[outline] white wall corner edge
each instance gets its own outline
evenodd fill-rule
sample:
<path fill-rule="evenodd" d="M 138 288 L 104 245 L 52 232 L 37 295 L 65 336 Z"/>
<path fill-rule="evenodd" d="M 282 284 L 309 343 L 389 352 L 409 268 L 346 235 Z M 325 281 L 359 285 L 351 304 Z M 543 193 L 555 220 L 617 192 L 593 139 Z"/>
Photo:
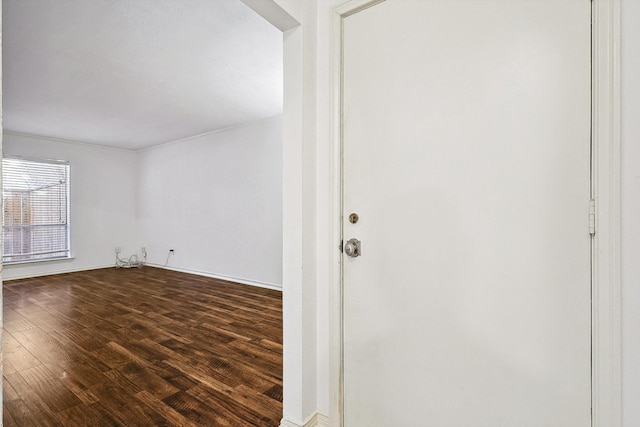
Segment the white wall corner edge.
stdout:
<path fill-rule="evenodd" d="M 285 419 L 282 419 L 281 422 L 280 427 L 329 427 L 330 423 L 329 417 L 319 412 L 317 412 L 310 416 L 309 418 L 305 423 L 301 424 Z"/>

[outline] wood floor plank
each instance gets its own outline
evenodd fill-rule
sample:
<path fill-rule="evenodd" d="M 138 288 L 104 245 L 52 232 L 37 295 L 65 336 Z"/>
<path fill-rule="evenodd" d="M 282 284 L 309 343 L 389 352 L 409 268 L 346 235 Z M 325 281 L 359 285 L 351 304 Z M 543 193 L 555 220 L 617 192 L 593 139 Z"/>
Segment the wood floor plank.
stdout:
<path fill-rule="evenodd" d="M 188 427 L 198 427 L 198 425 L 190 421 L 174 409 L 166 404 L 156 396 L 146 391 L 142 391 L 136 395 L 136 397 L 158 413 L 162 413 L 165 419 L 172 425 Z"/>
<path fill-rule="evenodd" d="M 53 411 L 42 400 L 33 387 L 23 379 L 19 372 L 7 375 L 3 375 L 3 387 L 6 384 L 10 384 L 18 394 L 26 406 L 33 417 L 33 421 L 37 421 L 37 425 L 49 427 L 58 427 L 64 425 L 58 422 Z"/>
<path fill-rule="evenodd" d="M 91 392 L 97 396 L 99 401 L 91 407 L 95 408 L 98 405 L 106 410 L 107 413 L 124 425 L 145 425 L 147 426 L 160 425 L 165 421 L 162 415 L 155 412 L 147 406 L 142 404 L 132 395 L 112 381 L 109 381 L 90 387 Z"/>
<path fill-rule="evenodd" d="M 2 348 L 3 352 L 3 356 L 4 372 L 9 373 L 31 368 L 42 363 L 32 354 L 10 333 L 8 331 L 4 331 L 3 336 L 3 344 Z"/>
<path fill-rule="evenodd" d="M 233 398 L 247 407 L 252 409 L 257 413 L 269 414 L 272 418 L 280 415 L 281 407 L 275 403 L 282 400 L 281 393 L 280 391 L 279 401 L 266 394 L 259 393 L 254 389 L 244 385 L 240 385 L 234 389 Z M 282 390 L 281 386 L 273 386 L 270 390 L 275 387 Z"/>
<path fill-rule="evenodd" d="M 14 426 L 21 427 L 35 427 L 38 425 L 36 421 L 37 419 L 31 412 L 23 400 L 19 399 L 17 400 L 9 401 L 4 403 L 3 426 L 6 427 Z"/>
<path fill-rule="evenodd" d="M 137 269 L 104 269 L 4 282 L 5 331 L 3 336 L 5 396 L 3 420 L 5 426 L 196 426 L 277 427 L 282 416 L 282 301 L 280 292 L 166 270 L 146 267 Z"/>
<path fill-rule="evenodd" d="M 95 410 L 94 406 L 88 405 L 78 405 L 56 414 L 61 423 L 66 427 L 85 427 L 89 426 L 96 427 L 110 427 L 123 425 L 109 415 L 106 415 Z"/>
<path fill-rule="evenodd" d="M 89 352 L 94 351 L 106 345 L 108 341 L 107 339 L 98 334 L 92 334 L 83 327 L 74 327 L 70 328 L 66 328 L 53 331 L 51 334 L 57 341 L 66 344 L 72 343 Z"/>
<path fill-rule="evenodd" d="M 241 425 L 264 426 L 269 424 L 269 420 L 268 415 L 265 411 L 266 408 L 260 408 L 260 411 L 254 411 L 249 407 L 242 404 L 242 400 L 237 398 L 242 397 L 241 393 L 235 390 L 229 393 L 217 390 L 212 393 L 208 390 L 203 390 L 203 386 L 199 386 L 188 390 L 187 393 L 192 396 L 212 407 L 217 414 L 223 415 L 225 419 L 231 421 L 231 425 Z"/>
<path fill-rule="evenodd" d="M 236 420 L 228 416 L 225 416 L 186 392 L 182 391 L 164 399 L 163 402 L 194 424 L 201 426 L 213 426 L 230 427 L 238 424 Z"/>
<path fill-rule="evenodd" d="M 5 331 L 10 332 L 16 332 L 25 330 L 30 329 L 35 326 L 30 322 L 23 316 L 17 313 L 10 319 L 12 320 L 7 320 L 6 314 L 5 316 L 4 327 Z"/>
<path fill-rule="evenodd" d="M 60 380 L 57 376 L 57 372 L 53 372 L 43 365 L 19 372 L 19 374 L 30 387 L 53 412 L 58 412 L 64 410 L 82 403 Z"/>

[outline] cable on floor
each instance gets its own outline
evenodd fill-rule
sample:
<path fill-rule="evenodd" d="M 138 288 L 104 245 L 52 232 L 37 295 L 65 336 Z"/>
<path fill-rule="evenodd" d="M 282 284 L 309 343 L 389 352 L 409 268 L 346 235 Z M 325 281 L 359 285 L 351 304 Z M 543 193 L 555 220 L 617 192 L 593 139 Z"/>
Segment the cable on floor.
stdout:
<path fill-rule="evenodd" d="M 132 255 L 127 259 L 121 259 L 117 250 L 116 255 L 115 268 L 135 268 L 142 267 L 146 262 L 146 251 L 143 261 L 138 260 L 137 254 Z"/>

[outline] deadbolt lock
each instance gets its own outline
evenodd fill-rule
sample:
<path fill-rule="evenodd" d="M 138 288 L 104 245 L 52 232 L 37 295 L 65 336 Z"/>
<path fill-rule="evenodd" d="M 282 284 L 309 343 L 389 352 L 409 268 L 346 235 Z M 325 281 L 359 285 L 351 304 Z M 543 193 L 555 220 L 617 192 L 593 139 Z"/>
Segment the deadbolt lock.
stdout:
<path fill-rule="evenodd" d="M 353 258 L 357 257 L 361 255 L 361 243 L 358 239 L 352 238 L 345 243 L 344 249 L 344 253 L 348 256 Z"/>

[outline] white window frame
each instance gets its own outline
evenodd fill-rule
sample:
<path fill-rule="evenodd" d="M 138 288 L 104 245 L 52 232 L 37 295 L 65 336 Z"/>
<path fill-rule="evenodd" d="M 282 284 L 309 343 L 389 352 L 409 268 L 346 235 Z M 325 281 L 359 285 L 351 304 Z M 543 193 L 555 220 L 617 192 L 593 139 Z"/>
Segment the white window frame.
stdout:
<path fill-rule="evenodd" d="M 14 257 L 20 259 L 4 259 L 10 256 L 5 254 L 4 251 L 7 233 L 4 227 L 11 227 L 5 224 L 5 183 L 3 179 L 2 190 L 3 190 L 2 203 L 3 207 L 2 214 L 2 223 L 3 243 L 2 264 L 7 265 L 42 262 L 57 260 L 71 259 L 70 219 L 70 165 L 68 161 L 14 156 L 6 156 L 2 158 L 3 164 L 2 170 L 4 175 L 6 169 L 4 166 L 5 160 L 17 161 L 31 164 L 52 165 L 65 166 L 65 171 L 64 206 L 65 218 L 58 223 L 43 224 L 19 225 L 21 226 L 36 229 L 43 227 L 58 226 L 64 226 L 64 249 L 53 251 L 49 257 L 46 251 L 41 251 L 13 254 Z"/>

